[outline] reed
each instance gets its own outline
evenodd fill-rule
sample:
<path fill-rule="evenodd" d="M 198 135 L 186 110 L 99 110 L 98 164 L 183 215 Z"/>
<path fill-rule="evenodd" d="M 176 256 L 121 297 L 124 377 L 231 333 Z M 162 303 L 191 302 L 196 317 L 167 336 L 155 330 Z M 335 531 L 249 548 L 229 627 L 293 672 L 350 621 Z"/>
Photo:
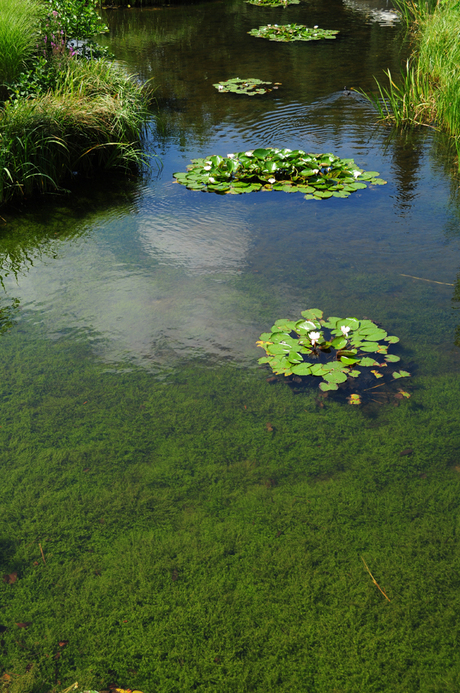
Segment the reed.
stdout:
<path fill-rule="evenodd" d="M 18 2 L 14 0 L 0 0 L 0 98 L 5 98 L 6 91 L 4 85 L 15 80 L 33 55 L 36 48 L 41 19 L 44 14 L 44 4 L 36 0 L 22 0 Z"/>
<path fill-rule="evenodd" d="M 460 152 L 460 92 L 458 88 L 460 73 L 460 46 L 458 42 L 458 36 L 460 32 L 460 15 L 457 0 L 442 2 L 431 0 L 420 2 L 397 0 L 398 7 L 405 20 L 412 23 L 412 28 L 415 32 L 415 49 L 412 56 L 401 71 L 401 75 L 396 81 L 387 70 L 388 85 L 383 84 L 375 77 L 378 91 L 374 94 L 361 92 L 377 109 L 381 121 L 393 123 L 398 126 L 417 125 L 436 127 L 450 134 L 455 140 L 456 150 Z"/>
<path fill-rule="evenodd" d="M 70 60 L 66 68 L 59 75 L 55 90 L 34 99 L 19 99 L 6 105 L 0 115 L 0 204 L 18 196 L 27 196 L 36 191 L 44 192 L 56 188 L 74 173 L 88 174 L 97 169 L 121 168 L 126 170 L 140 167 L 146 162 L 146 155 L 142 152 L 141 143 L 146 122 L 149 116 L 145 91 L 134 79 L 127 76 L 122 69 L 104 61 L 95 62 Z"/>

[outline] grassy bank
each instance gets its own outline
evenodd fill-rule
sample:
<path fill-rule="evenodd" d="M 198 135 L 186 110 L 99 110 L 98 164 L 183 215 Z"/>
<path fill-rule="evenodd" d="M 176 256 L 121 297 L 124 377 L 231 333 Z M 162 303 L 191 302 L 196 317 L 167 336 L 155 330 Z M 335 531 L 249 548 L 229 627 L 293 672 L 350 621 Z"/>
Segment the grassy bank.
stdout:
<path fill-rule="evenodd" d="M 76 174 L 87 175 L 96 169 L 139 169 L 146 160 L 141 143 L 145 124 L 149 117 L 147 91 L 138 81 L 108 59 L 91 60 L 81 56 L 69 41 L 70 38 L 85 39 L 104 27 L 92 8 L 85 7 L 75 0 L 54 0 L 48 13 L 28 0 L 29 17 L 13 26 L 22 32 L 22 47 L 3 68 L 3 105 L 0 110 L 0 204 L 4 204 L 15 198 L 29 197 L 32 193 L 60 189 Z M 0 0 L 0 57 L 9 50 L 13 34 L 4 30 L 4 21 L 16 11 L 12 0 Z M 79 23 L 78 14 L 81 10 L 82 15 Z M 95 45 L 94 54 L 99 52 Z"/>
<path fill-rule="evenodd" d="M 373 101 L 380 113 L 381 119 L 400 125 L 408 124 L 429 126 L 444 130 L 456 139 L 460 138 L 460 93 L 458 86 L 460 71 L 460 46 L 458 39 L 460 28 L 460 12 L 455 1 L 442 3 L 420 4 L 405 2 L 398 3 L 402 16 L 413 35 L 414 50 L 411 58 L 403 68 L 401 75 L 392 75 L 388 72 L 388 82 L 384 83 L 378 80 L 379 94 L 367 96 Z"/>
<path fill-rule="evenodd" d="M 7 104 L 0 114 L 0 166 L 3 172 L 0 182 L 0 202 L 6 202 L 16 196 L 27 196 L 36 191 L 44 192 L 57 187 L 75 173 L 87 174 L 97 168 L 129 168 L 142 165 L 144 158 L 140 144 L 142 132 L 148 113 L 142 89 L 119 68 L 106 61 L 91 62 L 70 60 L 65 71 L 60 72 L 55 90 L 33 99 L 23 99 Z"/>

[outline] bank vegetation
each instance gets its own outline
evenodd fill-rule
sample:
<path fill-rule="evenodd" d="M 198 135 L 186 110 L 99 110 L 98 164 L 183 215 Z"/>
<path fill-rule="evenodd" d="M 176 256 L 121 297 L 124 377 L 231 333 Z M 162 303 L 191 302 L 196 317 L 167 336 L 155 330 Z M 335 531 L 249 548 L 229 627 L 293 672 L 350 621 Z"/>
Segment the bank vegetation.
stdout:
<path fill-rule="evenodd" d="M 412 124 L 432 127 L 445 131 L 453 137 L 459 152 L 460 144 L 460 91 L 458 87 L 460 75 L 460 43 L 458 39 L 460 32 L 460 2 L 456 0 L 423 0 L 419 3 L 412 0 L 397 0 L 397 5 L 408 30 L 412 34 L 413 53 L 401 70 L 401 75 L 392 75 L 388 70 L 386 82 L 377 78 L 378 93 L 365 95 L 377 108 L 382 120 L 400 125 Z"/>
<path fill-rule="evenodd" d="M 94 42 L 93 37 L 106 29 L 93 5 L 77 0 L 24 0 L 20 5 L 14 0 L 0 0 L 0 205 L 17 198 L 28 198 L 34 193 L 61 189 L 73 176 L 93 174 L 96 170 L 112 169 L 137 170 L 145 164 L 142 141 L 149 114 L 147 89 L 110 59 L 106 51 Z"/>

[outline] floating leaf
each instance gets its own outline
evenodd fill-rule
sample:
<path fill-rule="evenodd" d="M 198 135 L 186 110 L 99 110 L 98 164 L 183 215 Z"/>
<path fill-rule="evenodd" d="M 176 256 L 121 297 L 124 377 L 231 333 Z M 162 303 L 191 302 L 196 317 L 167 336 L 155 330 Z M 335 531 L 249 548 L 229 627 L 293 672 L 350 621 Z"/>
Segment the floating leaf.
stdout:
<path fill-rule="evenodd" d="M 410 393 L 407 392 L 403 390 L 399 389 L 398 391 L 402 396 L 406 398 L 410 398 L 411 397 Z"/>
<path fill-rule="evenodd" d="M 400 357 L 396 355 L 392 354 L 387 354 L 385 357 L 385 361 L 393 363 L 393 362 L 397 362 L 400 361 Z"/>
<path fill-rule="evenodd" d="M 323 311 L 322 311 L 318 309 L 310 309 L 308 310 L 300 312 L 302 316 L 311 321 L 316 321 L 322 319 L 323 315 Z"/>
<path fill-rule="evenodd" d="M 334 382 L 324 382 L 324 381 L 319 384 L 319 388 L 323 391 L 331 391 L 336 390 L 338 389 L 338 385 Z"/>
<path fill-rule="evenodd" d="M 371 371 L 377 379 L 382 378 L 383 376 L 383 374 L 376 370 L 371 370 Z"/>
<path fill-rule="evenodd" d="M 361 398 L 359 394 L 351 394 L 347 399 L 348 403 L 353 405 L 357 405 L 361 404 Z"/>
<path fill-rule="evenodd" d="M 376 342 L 363 342 L 360 347 L 361 351 L 370 353 L 374 352 L 374 353 L 378 351 L 380 345 Z"/>
<path fill-rule="evenodd" d="M 347 374 L 337 370 L 335 370 L 329 373 L 328 373 L 323 376 L 325 381 L 329 382 L 340 383 L 347 381 Z"/>
<path fill-rule="evenodd" d="M 360 365 L 365 367 L 376 366 L 380 366 L 381 364 L 370 357 L 364 357 L 360 359 Z"/>
<path fill-rule="evenodd" d="M 292 366 L 292 372 L 296 375 L 309 375 L 311 372 L 311 364 L 305 363 L 306 362 Z"/>
<path fill-rule="evenodd" d="M 392 344 L 398 343 L 400 341 L 398 337 L 394 336 L 389 336 L 384 339 L 389 343 Z"/>
<path fill-rule="evenodd" d="M 392 373 L 393 378 L 398 379 L 404 377 L 410 377 L 411 375 L 409 372 L 402 370 L 398 372 L 396 372 L 396 371 Z"/>

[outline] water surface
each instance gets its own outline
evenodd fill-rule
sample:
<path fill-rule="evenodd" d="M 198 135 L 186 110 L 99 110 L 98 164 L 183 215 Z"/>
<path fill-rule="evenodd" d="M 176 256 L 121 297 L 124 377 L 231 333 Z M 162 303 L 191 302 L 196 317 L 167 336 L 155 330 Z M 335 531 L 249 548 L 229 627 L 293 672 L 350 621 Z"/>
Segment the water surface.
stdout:
<path fill-rule="evenodd" d="M 140 180 L 102 179 L 80 184 L 73 195 L 48 198 L 18 213 L 4 213 L 0 244 L 5 306 L 19 298 L 13 326 L 2 337 L 2 477 L 5 489 L 0 539 L 3 574 L 19 574 L 15 584 L 1 583 L 6 670 L 24 673 L 49 687 L 79 682 L 98 691 L 112 684 L 148 691 L 445 691 L 458 689 L 458 537 L 458 371 L 456 279 L 460 264 L 458 182 L 446 143 L 429 131 L 398 133 L 375 125 L 375 112 L 352 88 L 370 89 L 385 68 L 396 74 L 405 55 L 404 36 L 387 5 L 331 1 L 268 10 L 237 2 L 107 12 L 109 48 L 142 80 L 154 79 L 157 101 L 147 146 L 162 164 Z M 412 396 L 406 401 L 376 397 L 361 409 L 320 397 L 313 389 L 296 394 L 284 383 L 267 383 L 268 372 L 257 367 L 256 339 L 279 317 L 295 317 L 311 306 L 332 314 L 372 318 L 402 339 L 398 350 L 413 378 L 403 384 Z M 306 201 L 301 194 L 267 193 L 225 197 L 188 191 L 172 179 L 194 157 L 252 149 L 258 146 L 280 146 L 352 157 L 363 169 L 379 171 L 388 184 L 359 191 L 346 200 Z M 278 45 L 246 35 L 255 25 L 295 22 L 341 30 L 335 41 Z M 283 82 L 279 89 L 257 99 L 216 92 L 213 83 L 236 76 Z M 365 568 L 363 558 L 391 601 L 377 590 Z"/>

